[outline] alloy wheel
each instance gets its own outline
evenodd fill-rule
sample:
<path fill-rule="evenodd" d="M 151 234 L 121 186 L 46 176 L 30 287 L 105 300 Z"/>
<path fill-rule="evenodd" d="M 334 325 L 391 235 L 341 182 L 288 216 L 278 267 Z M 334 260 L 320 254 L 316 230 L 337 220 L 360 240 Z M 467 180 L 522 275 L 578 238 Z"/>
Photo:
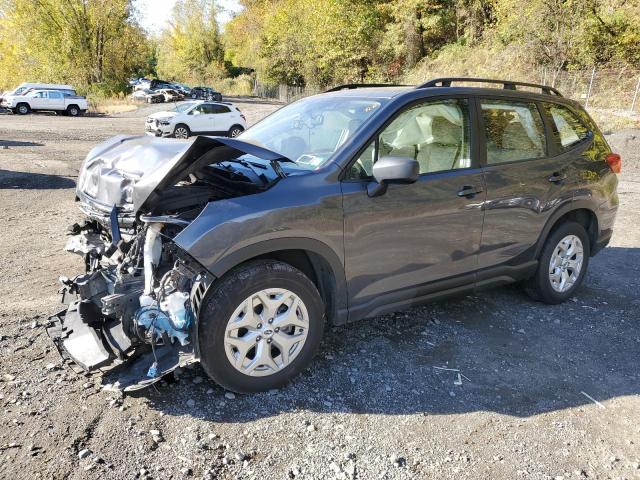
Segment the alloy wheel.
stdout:
<path fill-rule="evenodd" d="M 580 238 L 575 235 L 566 235 L 558 244 L 555 248 L 551 256 L 549 264 L 549 279 L 552 287 L 556 292 L 563 293 L 571 289 L 578 279 L 582 268 L 584 251 Z"/>
<path fill-rule="evenodd" d="M 230 137 L 236 137 L 242 133 L 242 129 L 238 128 L 233 128 L 230 133 Z"/>
<path fill-rule="evenodd" d="M 286 289 L 272 288 L 257 292 L 247 298 L 238 306 L 229 319 L 225 331 L 224 346 L 228 361 L 235 369 L 248 376 L 267 376 L 278 372 L 290 365 L 302 350 L 307 337 L 309 326 L 309 315 L 305 305 L 298 295 Z"/>
<path fill-rule="evenodd" d="M 175 138 L 182 139 L 187 139 L 189 135 L 187 129 L 183 127 L 179 127 L 175 129 L 174 134 Z"/>

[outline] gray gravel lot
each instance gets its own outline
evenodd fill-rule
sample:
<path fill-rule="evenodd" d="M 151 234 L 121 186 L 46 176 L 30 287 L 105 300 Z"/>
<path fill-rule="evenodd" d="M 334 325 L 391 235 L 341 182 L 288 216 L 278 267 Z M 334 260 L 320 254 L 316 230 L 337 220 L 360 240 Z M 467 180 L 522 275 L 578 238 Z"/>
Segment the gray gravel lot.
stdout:
<path fill-rule="evenodd" d="M 0 115 L 0 382 L 0 478 L 204 478 L 281 479 L 350 478 L 519 479 L 640 478 L 640 138 L 640 131 L 621 131 L 608 137 L 624 158 L 620 187 L 621 206 L 612 245 L 592 260 L 586 284 L 572 300 L 558 307 L 533 303 L 514 285 L 329 330 L 319 355 L 311 367 L 285 389 L 246 397 L 227 393 L 207 379 L 199 365 L 181 372 L 175 380 L 124 398 L 100 390 L 96 377 L 83 377 L 63 368 L 43 329 L 47 316 L 58 308 L 57 277 L 82 270 L 81 258 L 62 252 L 66 227 L 81 217 L 73 202 L 73 186 L 81 160 L 95 144 L 117 133 L 142 133 L 144 115 L 167 107 L 158 104 L 129 113 L 104 117 L 68 118 L 42 114 L 25 116 Z M 239 98 L 238 105 L 252 123 L 279 106 L 266 101 Z"/>

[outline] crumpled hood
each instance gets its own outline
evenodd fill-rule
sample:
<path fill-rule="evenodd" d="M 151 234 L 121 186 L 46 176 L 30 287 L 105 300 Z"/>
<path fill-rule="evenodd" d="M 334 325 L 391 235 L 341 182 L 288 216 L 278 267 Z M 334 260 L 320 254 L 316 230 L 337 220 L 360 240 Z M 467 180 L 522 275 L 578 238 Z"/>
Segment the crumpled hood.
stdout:
<path fill-rule="evenodd" d="M 196 169 L 211 164 L 233 159 L 248 153 L 266 160 L 287 160 L 281 155 L 259 146 L 234 138 L 198 136 L 188 141 L 154 137 L 146 135 L 138 136 L 119 135 L 108 140 L 90 151 L 81 168 L 75 193 L 80 200 L 104 212 L 110 212 L 114 205 L 121 208 L 124 212 L 135 213 L 143 208 L 150 210 L 157 199 L 159 191 L 174 184 Z M 215 155 L 202 156 L 216 147 Z"/>
<path fill-rule="evenodd" d="M 133 192 L 135 184 L 144 176 L 160 168 L 168 163 L 173 163 L 189 149 L 191 142 L 182 141 L 145 136 L 131 136 L 119 135 L 108 140 L 90 151 L 85 160 L 80 170 L 76 192 L 79 199 L 89 203 L 103 211 L 110 211 L 114 205 L 129 211 L 136 211 L 133 200 Z"/>

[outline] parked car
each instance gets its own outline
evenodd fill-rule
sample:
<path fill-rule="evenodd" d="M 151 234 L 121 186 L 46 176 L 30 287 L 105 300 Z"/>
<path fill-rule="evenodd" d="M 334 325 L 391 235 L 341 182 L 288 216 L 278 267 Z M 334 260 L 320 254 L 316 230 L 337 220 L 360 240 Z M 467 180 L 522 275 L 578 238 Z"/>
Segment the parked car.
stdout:
<path fill-rule="evenodd" d="M 191 90 L 187 85 L 178 83 L 174 83 L 176 84 L 173 84 L 173 87 L 185 97 L 190 97 L 191 91 Z"/>
<path fill-rule="evenodd" d="M 22 83 L 17 87 L 12 90 L 4 91 L 0 96 L 0 105 L 2 102 L 3 98 L 10 96 L 24 95 L 30 91 L 37 89 L 59 90 L 68 95 L 77 95 L 75 90 L 71 85 L 55 84 L 33 83 Z"/>
<path fill-rule="evenodd" d="M 165 100 L 165 95 L 160 92 L 148 89 L 142 90 L 137 90 L 133 92 L 132 97 L 133 100 L 142 101 L 149 103 L 163 103 Z"/>
<path fill-rule="evenodd" d="M 158 93 L 162 94 L 164 97 L 164 101 L 167 102 L 175 102 L 184 99 L 184 95 L 182 94 L 178 91 L 174 89 L 170 89 L 168 88 L 166 89 L 162 89 L 155 91 Z"/>
<path fill-rule="evenodd" d="M 32 111 L 53 111 L 59 113 L 63 113 L 72 116 L 78 116 L 86 112 L 88 108 L 88 103 L 85 97 L 81 96 L 67 94 L 67 92 L 62 90 L 46 90 L 36 89 L 22 95 L 9 95 L 3 98 L 0 105 L 11 110 L 14 113 L 26 115 Z"/>
<path fill-rule="evenodd" d="M 191 89 L 190 94 L 192 99 L 199 99 L 211 101 L 215 101 L 222 102 L 222 94 L 208 87 L 195 87 Z"/>
<path fill-rule="evenodd" d="M 175 138 L 185 139 L 193 135 L 217 135 L 234 137 L 246 130 L 246 118 L 237 107 L 230 103 L 209 102 L 201 101 L 190 101 L 177 106 L 174 110 L 155 113 L 146 118 L 145 129 L 146 133 L 156 136 L 171 136 Z"/>
<path fill-rule="evenodd" d="M 67 249 L 84 255 L 87 272 L 64 282 L 66 291 L 78 297 L 54 318 L 48 331 L 64 354 L 89 371 L 118 364 L 110 381 L 118 380 L 126 390 L 150 385 L 182 362 L 199 360 L 207 374 L 225 388 L 239 392 L 254 392 L 280 387 L 307 366 L 318 349 L 325 328 L 484 288 L 520 281 L 533 299 L 553 305 L 573 297 L 585 278 L 590 258 L 609 243 L 619 202 L 616 190 L 622 159 L 611 151 L 599 129 L 581 106 L 550 87 L 506 81 L 466 79 L 505 88 L 452 86 L 458 79 L 437 79 L 416 87 L 358 88 L 350 86 L 290 103 L 235 138 L 198 137 L 188 143 L 145 137 L 116 137 L 91 151 L 81 169 L 75 196 L 88 221 L 74 225 Z"/>

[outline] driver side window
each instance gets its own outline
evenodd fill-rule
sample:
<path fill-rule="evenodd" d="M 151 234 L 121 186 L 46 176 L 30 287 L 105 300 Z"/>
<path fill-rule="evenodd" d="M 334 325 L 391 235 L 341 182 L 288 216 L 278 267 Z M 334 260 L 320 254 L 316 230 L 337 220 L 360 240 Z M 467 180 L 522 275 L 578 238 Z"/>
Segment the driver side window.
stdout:
<path fill-rule="evenodd" d="M 413 158 L 419 162 L 420 174 L 431 173 L 471 167 L 469 140 L 469 112 L 467 99 L 432 102 L 412 107 L 399 114 L 362 153 L 353 165 L 348 178 L 353 179 L 370 179 L 373 175 L 373 165 L 380 158 L 386 156 L 400 156 Z"/>

